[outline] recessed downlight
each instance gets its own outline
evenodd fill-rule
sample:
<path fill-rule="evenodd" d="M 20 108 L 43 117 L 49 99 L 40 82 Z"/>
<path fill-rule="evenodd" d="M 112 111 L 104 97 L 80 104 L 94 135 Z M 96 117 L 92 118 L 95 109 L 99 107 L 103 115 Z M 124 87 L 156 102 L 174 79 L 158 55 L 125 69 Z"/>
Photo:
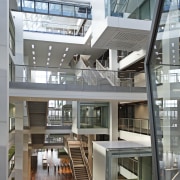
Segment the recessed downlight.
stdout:
<path fill-rule="evenodd" d="M 49 65 L 49 62 L 47 62 L 47 65 Z"/>
<path fill-rule="evenodd" d="M 35 55 L 35 51 L 32 51 L 32 54 Z"/>
<path fill-rule="evenodd" d="M 35 57 L 33 55 L 33 60 L 35 60 Z"/>
<path fill-rule="evenodd" d="M 69 49 L 67 46 L 65 50 L 67 52 Z"/>
<path fill-rule="evenodd" d="M 52 46 L 49 46 L 49 50 L 51 51 L 52 50 Z"/>
<path fill-rule="evenodd" d="M 49 52 L 48 55 L 49 56 L 52 54 Z"/>
<path fill-rule="evenodd" d="M 33 45 L 35 44 L 32 44 L 32 48 L 33 50 L 35 46 Z"/>
<path fill-rule="evenodd" d="M 65 59 L 61 59 L 61 62 L 65 61 L 63 60 Z"/>
<path fill-rule="evenodd" d="M 66 54 L 63 54 L 63 57 L 66 57 Z"/>
<path fill-rule="evenodd" d="M 62 63 L 58 64 L 61 66 L 62 66 Z"/>
<path fill-rule="evenodd" d="M 33 61 L 33 64 L 36 64 L 36 61 Z"/>
<path fill-rule="evenodd" d="M 48 56 L 47 61 L 50 61 L 50 58 Z"/>

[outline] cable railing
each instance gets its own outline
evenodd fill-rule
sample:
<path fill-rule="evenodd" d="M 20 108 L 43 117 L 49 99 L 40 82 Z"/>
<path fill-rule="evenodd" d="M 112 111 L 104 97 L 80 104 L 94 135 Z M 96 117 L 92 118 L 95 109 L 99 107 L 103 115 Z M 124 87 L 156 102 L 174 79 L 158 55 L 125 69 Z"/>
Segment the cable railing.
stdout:
<path fill-rule="evenodd" d="M 150 130 L 149 119 L 143 119 L 127 118 L 120 118 L 119 121 L 119 125 L 118 129 L 120 130 L 124 130 L 125 131 L 137 133 L 141 134 L 150 135 Z"/>

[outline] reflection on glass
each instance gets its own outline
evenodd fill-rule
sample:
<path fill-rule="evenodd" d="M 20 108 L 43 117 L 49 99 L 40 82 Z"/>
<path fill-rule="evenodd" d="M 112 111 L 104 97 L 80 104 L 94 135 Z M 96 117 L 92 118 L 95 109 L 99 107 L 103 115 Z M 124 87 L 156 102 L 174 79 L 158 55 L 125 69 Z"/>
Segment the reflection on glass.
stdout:
<path fill-rule="evenodd" d="M 151 19 L 151 16 L 154 4 L 154 0 L 141 0 L 143 1 L 135 0 L 121 0 L 117 1 L 115 0 L 109 1 L 111 0 L 105 0 L 105 8 L 106 16 L 114 16 L 124 18 L 138 19 L 149 20 Z"/>
<path fill-rule="evenodd" d="M 56 4 L 50 4 L 49 7 L 49 12 L 50 14 L 61 15 L 62 13 L 62 5 Z"/>
<path fill-rule="evenodd" d="M 180 39 L 179 31 L 180 27 L 179 18 L 179 14 L 180 0 L 165 0 L 161 2 L 165 4 L 163 4 L 163 9 L 160 15 L 160 20 L 159 24 L 157 28 L 157 34 L 152 48 L 151 56 L 149 64 L 149 71 L 151 91 L 152 95 L 153 115 L 154 119 L 155 139 L 157 145 L 156 149 L 158 162 L 157 163 L 159 170 L 160 180 L 167 180 L 171 179 L 175 180 L 180 179 L 180 123 L 179 119 L 180 115 L 180 88 L 179 84 L 180 80 L 180 55 L 179 51 Z"/>
<path fill-rule="evenodd" d="M 43 13 L 48 13 L 48 3 L 38 2 L 35 3 L 36 12 Z"/>
<path fill-rule="evenodd" d="M 108 126 L 109 113 L 108 112 L 109 107 L 107 103 L 101 104 L 91 103 L 93 104 L 81 104 L 80 107 L 80 128 L 107 128 Z"/>

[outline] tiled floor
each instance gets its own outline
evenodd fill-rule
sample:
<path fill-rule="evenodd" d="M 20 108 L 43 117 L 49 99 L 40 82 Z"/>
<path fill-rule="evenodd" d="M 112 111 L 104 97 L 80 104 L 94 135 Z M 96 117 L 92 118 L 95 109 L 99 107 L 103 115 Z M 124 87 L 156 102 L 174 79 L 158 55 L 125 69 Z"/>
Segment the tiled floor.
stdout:
<path fill-rule="evenodd" d="M 57 153 L 57 151 L 55 150 L 51 151 L 50 148 L 47 152 L 47 150 L 43 151 L 39 151 L 37 154 L 38 158 L 37 163 L 38 164 L 36 173 L 33 175 L 32 180 L 73 180 L 71 173 L 70 173 L 67 171 L 62 170 L 62 166 L 64 159 L 65 158 L 58 158 Z M 49 165 L 49 173 L 47 167 L 43 168 L 42 161 L 43 158 L 46 158 Z M 59 174 L 58 171 L 58 165 L 59 167 Z"/>

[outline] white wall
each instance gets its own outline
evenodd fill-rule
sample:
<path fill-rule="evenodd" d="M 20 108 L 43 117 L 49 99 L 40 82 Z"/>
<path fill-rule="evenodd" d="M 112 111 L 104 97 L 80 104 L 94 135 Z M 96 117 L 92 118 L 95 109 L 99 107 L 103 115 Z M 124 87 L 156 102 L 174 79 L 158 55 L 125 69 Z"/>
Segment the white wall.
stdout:
<path fill-rule="evenodd" d="M 139 104 L 141 105 L 136 105 L 134 108 L 134 113 L 135 111 L 134 117 L 138 119 L 138 118 L 141 119 L 149 119 L 149 115 L 148 106 L 147 104 Z M 145 120 L 141 122 L 141 128 L 146 129 L 148 129 L 148 121 Z M 135 124 L 136 124 L 136 127 L 140 127 L 140 124 L 138 120 L 137 120 Z"/>
<path fill-rule="evenodd" d="M 72 132 L 73 132 L 77 134 L 78 125 L 78 121 L 79 115 L 78 117 L 79 111 L 79 102 L 77 101 L 72 101 Z"/>
<path fill-rule="evenodd" d="M 150 136 L 141 134 L 135 133 L 124 131 L 120 131 L 119 136 L 119 138 L 120 136 L 122 140 L 123 139 L 127 141 L 132 141 L 142 144 L 146 145 L 151 146 L 151 138 Z"/>
<path fill-rule="evenodd" d="M 135 117 L 135 118 L 148 119 L 149 117 L 148 105 L 146 104 L 139 104 L 141 105 L 136 105 L 135 108 L 135 115 L 134 113 Z"/>
<path fill-rule="evenodd" d="M 100 146 L 94 142 L 93 143 L 93 180 L 105 180 L 106 168 L 106 149 L 101 146 Z"/>
<path fill-rule="evenodd" d="M 105 5 L 104 0 L 92 0 L 92 20 L 93 18 L 92 23 L 92 36 L 91 43 L 92 45 L 96 42 L 99 37 L 103 32 L 107 26 L 107 23 L 105 17 Z"/>

